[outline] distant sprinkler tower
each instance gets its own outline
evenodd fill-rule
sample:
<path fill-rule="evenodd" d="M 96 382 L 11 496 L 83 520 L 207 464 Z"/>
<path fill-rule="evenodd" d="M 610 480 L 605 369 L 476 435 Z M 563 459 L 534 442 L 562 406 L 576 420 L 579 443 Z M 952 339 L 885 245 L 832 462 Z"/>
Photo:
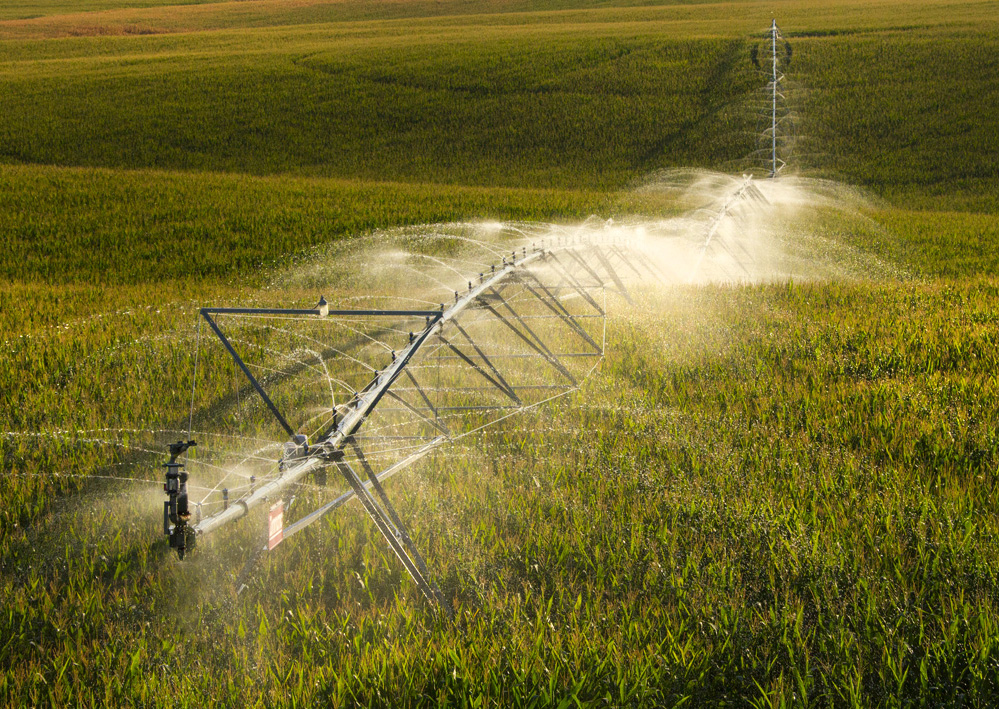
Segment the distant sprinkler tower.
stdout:
<path fill-rule="evenodd" d="M 783 77 L 778 75 L 777 46 L 777 40 L 779 36 L 779 30 L 774 17 L 770 30 L 771 38 L 772 70 L 771 86 L 772 92 L 771 138 L 771 149 L 772 163 L 770 177 L 771 179 L 776 178 L 779 171 L 777 163 L 777 145 L 776 141 L 777 133 L 777 105 L 778 85 Z"/>
<path fill-rule="evenodd" d="M 779 31 L 774 17 L 771 27 L 772 65 L 772 77 L 771 81 L 772 97 L 772 121 L 771 125 L 772 157 L 772 166 L 770 175 L 771 179 L 775 178 L 778 171 L 777 167 L 776 146 L 776 110 L 778 78 L 777 69 L 776 41 Z"/>
<path fill-rule="evenodd" d="M 784 89 L 784 73 L 791 60 L 791 49 L 789 44 L 783 37 L 774 18 L 770 27 L 764 34 L 764 41 L 754 44 L 751 51 L 751 57 L 755 66 L 767 76 L 766 93 L 766 127 L 762 128 L 761 137 L 766 139 L 766 147 L 759 145 L 760 152 L 766 154 L 766 170 L 770 179 L 776 178 L 786 164 L 780 154 L 786 154 L 791 142 L 790 112 L 787 107 Z"/>

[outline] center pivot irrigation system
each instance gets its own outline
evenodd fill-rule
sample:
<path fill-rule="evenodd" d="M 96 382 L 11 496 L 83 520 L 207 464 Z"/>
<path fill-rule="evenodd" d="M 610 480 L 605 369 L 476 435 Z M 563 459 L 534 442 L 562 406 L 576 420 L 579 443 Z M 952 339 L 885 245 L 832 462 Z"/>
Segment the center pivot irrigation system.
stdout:
<path fill-rule="evenodd" d="M 387 478 L 416 464 L 445 443 L 454 442 L 503 419 L 577 390 L 604 357 L 607 293 L 631 302 L 630 280 L 679 281 L 700 271 L 706 258 L 724 276 L 733 263 L 750 278 L 751 255 L 738 232 L 738 220 L 749 209 L 769 204 L 750 176 L 744 176 L 712 210 L 703 228 L 672 253 L 688 272 L 678 275 L 675 263 L 661 266 L 635 235 L 607 224 L 573 230 L 548 226 L 533 239 L 528 225 L 502 227 L 521 238 L 515 250 L 457 232 L 433 234 L 431 250 L 383 255 L 407 280 L 390 297 L 394 307 L 332 308 L 323 297 L 313 308 L 206 307 L 200 310 L 188 437 L 169 446 L 162 530 L 181 559 L 205 536 L 263 506 L 269 506 L 267 541 L 256 548 L 271 549 L 356 497 L 426 599 L 450 613 L 450 606 L 431 578 L 426 564 L 382 485 Z M 218 431 L 192 436 L 199 371 L 209 389 L 200 410 Z M 776 107 L 778 31 L 774 22 L 770 34 L 773 100 Z M 419 278 L 448 293 L 448 302 L 418 300 L 411 294 L 428 290 Z M 201 327 L 206 324 L 222 346 L 201 354 Z M 380 268 L 376 260 L 354 269 L 377 282 Z M 347 486 L 331 494 L 327 483 L 331 469 Z M 773 138 L 770 177 L 778 175 L 777 141 Z M 773 108 L 772 136 L 778 134 L 777 108 Z M 234 391 L 219 387 L 230 376 Z"/>
<path fill-rule="evenodd" d="M 199 501 L 189 487 L 189 475 L 179 457 L 197 446 L 193 439 L 171 444 L 165 484 L 164 532 L 181 559 L 200 538 L 268 503 L 271 507 L 268 549 L 292 536 L 355 496 L 422 592 L 430 600 L 447 607 L 381 482 L 416 462 L 436 448 L 512 414 L 577 389 L 604 355 L 605 292 L 631 300 L 625 281 L 635 277 L 663 279 L 661 271 L 626 245 L 613 239 L 587 240 L 563 238 L 551 245 L 543 243 L 517 248 L 478 273 L 452 301 L 430 309 L 331 309 L 325 299 L 308 309 L 236 308 L 202 308 L 200 314 L 285 440 L 277 458 L 265 454 L 274 447 L 265 445 L 235 465 L 219 465 L 200 457 L 187 459 L 188 466 L 202 465 L 201 474 L 229 470 Z M 349 489 L 332 499 L 316 504 L 315 488 L 323 488 L 329 468 L 340 474 Z M 285 525 L 285 498 L 307 496 L 312 509 L 291 524 Z M 234 470 L 250 483 L 237 489 L 224 486 Z M 311 414 L 305 424 L 292 422 L 288 407 Z M 275 340 L 295 342 L 292 353 L 280 351 Z M 365 384 L 356 387 L 350 377 L 367 374 Z M 324 406 L 302 399 L 325 397 Z M 304 387 L 291 381 L 314 376 Z M 247 417 L 261 432 L 259 416 Z M 321 329 L 332 329 L 325 341 L 318 335 Z"/>

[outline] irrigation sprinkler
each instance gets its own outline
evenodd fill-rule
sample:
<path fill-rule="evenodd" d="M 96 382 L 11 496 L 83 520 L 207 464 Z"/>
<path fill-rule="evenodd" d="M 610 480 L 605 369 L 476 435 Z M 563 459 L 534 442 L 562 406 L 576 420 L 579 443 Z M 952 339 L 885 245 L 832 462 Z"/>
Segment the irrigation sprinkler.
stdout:
<path fill-rule="evenodd" d="M 165 464 L 166 469 L 164 491 L 167 495 L 167 499 L 164 503 L 164 534 L 168 536 L 170 547 L 177 550 L 179 558 L 183 559 L 188 548 L 193 547 L 194 533 L 188 523 L 190 519 L 189 502 L 187 483 L 189 475 L 184 469 L 184 464 L 176 462 L 178 457 L 197 443 L 193 440 L 175 442 L 169 445 L 170 460 Z"/>
<path fill-rule="evenodd" d="M 573 239 L 557 246 L 517 247 L 474 279 L 463 278 L 452 302 L 435 309 L 333 309 L 323 298 L 315 308 L 204 307 L 198 314 L 215 335 L 235 370 L 263 406 L 253 420 L 258 430 L 276 424 L 275 442 L 227 467 L 198 457 L 186 459 L 202 473 L 222 476 L 198 506 L 206 511 L 191 520 L 186 485 L 188 475 L 178 457 L 194 445 L 194 440 L 170 445 L 163 529 L 181 559 L 199 539 L 265 506 L 270 508 L 267 548 L 272 549 L 355 497 L 426 599 L 448 612 L 449 607 L 382 483 L 446 444 L 521 411 L 577 389 L 604 355 L 605 291 L 632 299 L 625 283 L 629 274 L 643 274 L 643 262 L 615 239 Z M 316 488 L 330 471 L 347 485 L 345 491 L 289 523 L 289 508 L 278 503 L 304 485 Z M 287 336 L 296 346 L 291 356 L 279 353 L 272 340 Z M 325 327 L 335 329 L 332 345 L 321 338 Z M 308 386 L 294 385 L 295 378 L 312 377 Z M 251 482 L 240 487 L 231 483 L 240 475 Z M 324 395 L 329 402 L 325 409 L 314 403 Z M 245 398 L 237 398 L 244 410 L 249 405 Z"/>

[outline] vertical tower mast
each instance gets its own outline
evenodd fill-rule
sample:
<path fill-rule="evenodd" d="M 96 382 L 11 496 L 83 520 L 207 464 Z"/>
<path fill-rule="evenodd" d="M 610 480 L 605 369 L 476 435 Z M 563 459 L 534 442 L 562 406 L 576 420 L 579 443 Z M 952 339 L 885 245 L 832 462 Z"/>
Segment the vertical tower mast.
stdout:
<path fill-rule="evenodd" d="M 771 135 L 772 149 L 772 163 L 771 178 L 777 178 L 776 130 L 777 118 L 776 119 L 778 74 L 777 71 L 777 46 L 776 42 L 778 33 L 775 17 L 772 22 L 771 30 L 772 50 L 772 131 Z"/>

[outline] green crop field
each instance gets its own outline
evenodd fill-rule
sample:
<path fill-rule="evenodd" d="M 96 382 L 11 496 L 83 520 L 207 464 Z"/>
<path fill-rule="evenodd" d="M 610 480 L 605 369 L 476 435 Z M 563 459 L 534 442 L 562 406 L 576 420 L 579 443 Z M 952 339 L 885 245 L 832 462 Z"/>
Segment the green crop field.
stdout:
<path fill-rule="evenodd" d="M 999 701 L 999 122 L 999 6 L 983 0 L 602 2 L 583 0 L 256 0 L 172 4 L 164 0 L 11 0 L 0 7 L 0 704 L 4 706 L 995 706 Z M 179 437 L 189 421 L 196 310 L 204 305 L 310 306 L 319 292 L 345 299 L 374 295 L 375 275 L 347 267 L 366 260 L 372 232 L 414 225 L 484 221 L 577 224 L 589 217 L 650 223 L 689 213 L 700 197 L 665 188 L 693 170 L 758 174 L 760 78 L 749 51 L 773 12 L 793 50 L 786 85 L 796 133 L 789 168 L 814 194 L 775 225 L 814 266 L 764 281 L 636 286 L 636 304 L 613 304 L 606 359 L 579 392 L 496 425 L 422 462 L 386 485 L 456 615 L 449 621 L 427 604 L 358 504 L 343 507 L 236 578 L 263 520 L 249 519 L 180 563 L 162 536 L 161 448 L 147 450 L 150 436 Z M 197 422 L 210 426 L 211 397 L 231 383 L 208 373 Z"/>

